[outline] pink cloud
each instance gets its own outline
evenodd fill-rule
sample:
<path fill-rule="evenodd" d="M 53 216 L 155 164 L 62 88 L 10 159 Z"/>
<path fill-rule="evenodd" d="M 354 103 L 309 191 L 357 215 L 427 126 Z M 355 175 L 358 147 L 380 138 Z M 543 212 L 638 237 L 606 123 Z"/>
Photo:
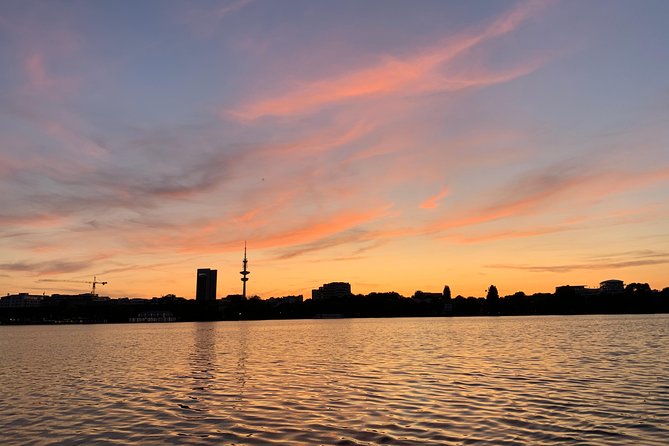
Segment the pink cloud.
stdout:
<path fill-rule="evenodd" d="M 65 219 L 64 217 L 58 215 L 45 213 L 40 213 L 38 214 L 20 215 L 16 216 L 8 215 L 0 215 L 0 224 L 4 226 L 23 227 L 27 227 L 48 228 L 61 226 Z"/>
<path fill-rule="evenodd" d="M 178 11 L 175 20 L 187 26 L 194 36 L 201 38 L 210 38 L 222 29 L 222 24 L 225 19 L 244 8 L 252 2 L 252 0 L 235 0 L 224 3 L 218 2 L 214 8 L 205 8 L 201 7 L 199 2 L 186 3 L 188 9 Z"/>
<path fill-rule="evenodd" d="M 564 273 L 582 270 L 604 270 L 630 268 L 643 266 L 660 265 L 669 263 L 669 254 L 652 252 L 645 253 L 641 252 L 636 254 L 632 253 L 626 253 L 623 259 L 616 260 L 592 259 L 586 262 L 570 264 L 544 265 L 503 264 L 486 265 L 488 268 L 501 269 L 511 269 L 539 273 Z"/>
<path fill-rule="evenodd" d="M 24 65 L 28 78 L 29 83 L 36 89 L 43 89 L 47 88 L 53 84 L 53 81 L 47 76 L 42 55 L 37 53 L 30 55 L 25 61 Z"/>
<path fill-rule="evenodd" d="M 503 219 L 529 215 L 540 213 L 550 205 L 552 210 L 569 203 L 585 203 L 595 201 L 607 196 L 630 190 L 646 187 L 655 183 L 669 180 L 669 169 L 661 168 L 652 171 L 640 172 L 592 172 L 584 171 L 575 175 L 563 174 L 546 178 L 538 176 L 517 184 L 523 187 L 521 191 L 513 191 L 517 187 L 512 188 L 508 197 L 500 197 L 499 203 L 463 213 L 459 217 L 442 219 L 427 226 L 428 232 L 438 232 L 456 228 L 477 225 Z"/>
<path fill-rule="evenodd" d="M 49 121 L 43 124 L 45 129 L 48 134 L 64 143 L 66 147 L 73 148 L 80 153 L 98 157 L 106 154 L 107 150 L 91 139 L 75 131 L 56 121 Z"/>
<path fill-rule="evenodd" d="M 462 234 L 454 234 L 445 238 L 464 244 L 473 244 L 503 240 L 533 237 L 562 232 L 577 230 L 584 230 L 609 226 L 643 223 L 649 221 L 656 221 L 662 218 L 666 218 L 666 213 L 659 210 L 657 206 L 645 206 L 640 208 L 626 209 L 601 216 L 595 215 L 588 217 L 573 217 L 567 218 L 560 224 L 548 226 L 539 226 L 516 230 L 509 230 L 470 235 Z"/>
<path fill-rule="evenodd" d="M 215 15 L 220 18 L 221 18 L 242 8 L 251 3 L 251 0 L 236 0 L 238 1 L 233 1 L 227 4 L 222 6 L 215 11 Z"/>
<path fill-rule="evenodd" d="M 33 51 L 24 58 L 23 65 L 27 80 L 24 86 L 24 93 L 31 95 L 47 95 L 52 97 L 70 93 L 76 88 L 78 81 L 75 77 L 54 76 L 48 69 L 43 52 L 37 51 Z"/>
<path fill-rule="evenodd" d="M 449 229 L 475 225 L 490 222 L 501 219 L 530 214 L 549 202 L 554 200 L 556 196 L 569 190 L 573 190 L 589 181 L 588 177 L 577 177 L 562 180 L 524 195 L 514 196 L 498 204 L 480 208 L 461 217 L 452 219 L 446 219 L 431 225 L 430 230 L 441 231 Z"/>
<path fill-rule="evenodd" d="M 495 21 L 481 32 L 450 39 L 437 47 L 422 51 L 416 56 L 402 58 L 386 56 L 377 65 L 351 72 L 339 77 L 309 82 L 285 94 L 255 101 L 241 106 L 235 110 L 222 112 L 245 119 L 255 119 L 266 115 L 281 116 L 289 116 L 316 109 L 329 105 L 358 98 L 380 96 L 398 93 L 405 94 L 413 94 L 431 91 L 452 91 L 504 82 L 528 73 L 537 68 L 540 62 L 534 62 L 502 74 L 486 73 L 465 78 L 453 78 L 439 73 L 439 69 L 472 48 L 488 40 L 511 32 L 542 7 L 542 3 L 530 2 L 523 4 Z"/>
<path fill-rule="evenodd" d="M 303 137 L 290 142 L 273 145 L 268 145 L 261 149 L 262 152 L 275 154 L 283 156 L 294 154 L 309 154 L 319 152 L 324 152 L 335 149 L 356 141 L 369 133 L 376 128 L 376 124 L 368 120 L 360 120 L 356 122 L 348 120 L 336 120 L 326 128 L 309 134 Z"/>
<path fill-rule="evenodd" d="M 449 195 L 450 191 L 448 188 L 442 188 L 442 190 L 434 196 L 430 197 L 422 203 L 421 203 L 420 207 L 424 209 L 432 209 L 437 207 L 439 202 L 444 198 Z"/>
<path fill-rule="evenodd" d="M 226 218 L 216 219 L 196 226 L 192 224 L 184 225 L 181 229 L 170 228 L 169 233 L 155 238 L 155 242 L 148 246 L 149 251 L 166 249 L 179 251 L 185 253 L 218 253 L 239 250 L 239 240 L 248 237 L 252 239 L 253 249 L 260 249 L 290 247 L 318 242 L 330 237 L 338 236 L 346 231 L 374 221 L 386 216 L 389 208 L 385 206 L 368 210 L 358 211 L 344 210 L 323 215 L 311 220 L 304 221 L 300 224 L 282 228 L 274 228 L 269 223 L 261 227 L 251 233 L 243 236 L 241 228 L 232 228 L 234 236 L 230 237 L 230 221 Z M 133 237 L 139 237 L 140 243 L 143 237 L 135 233 Z M 332 246 L 324 243 L 321 249 Z M 223 229 L 228 230 L 222 234 Z"/>
<path fill-rule="evenodd" d="M 539 227 L 522 230 L 503 231 L 479 235 L 455 235 L 447 237 L 463 244 L 474 244 L 495 241 L 512 239 L 533 237 L 566 231 L 571 229 L 568 224 L 561 226 L 557 226 Z"/>
<path fill-rule="evenodd" d="M 372 221 L 382 217 L 388 212 L 387 206 L 366 211 L 345 211 L 333 214 L 315 221 L 309 222 L 297 227 L 285 230 L 281 232 L 267 235 L 256 240 L 253 244 L 258 248 L 269 248 L 299 244 L 315 241 L 324 237 L 330 236 Z"/>

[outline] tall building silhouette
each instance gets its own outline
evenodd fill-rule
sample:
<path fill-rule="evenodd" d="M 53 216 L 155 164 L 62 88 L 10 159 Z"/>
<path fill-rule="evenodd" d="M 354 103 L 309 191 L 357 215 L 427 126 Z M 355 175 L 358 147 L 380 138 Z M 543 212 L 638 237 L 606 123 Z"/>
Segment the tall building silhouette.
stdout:
<path fill-rule="evenodd" d="M 247 275 L 251 273 L 247 269 L 247 264 L 248 262 L 247 257 L 247 253 L 246 240 L 245 242 L 244 252 L 243 265 L 243 269 L 240 273 L 242 276 L 241 280 L 243 284 L 243 292 L 242 294 L 244 299 L 246 299 L 246 284 L 249 279 L 248 279 Z"/>
<path fill-rule="evenodd" d="M 197 278 L 196 301 L 201 303 L 210 302 L 214 302 L 216 299 L 217 277 L 217 270 L 206 268 L 197 269 Z"/>

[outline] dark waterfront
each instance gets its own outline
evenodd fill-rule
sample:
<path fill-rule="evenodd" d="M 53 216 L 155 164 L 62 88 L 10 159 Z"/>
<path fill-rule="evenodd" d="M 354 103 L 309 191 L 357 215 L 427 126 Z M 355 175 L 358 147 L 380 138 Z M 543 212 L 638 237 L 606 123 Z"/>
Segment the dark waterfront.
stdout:
<path fill-rule="evenodd" d="M 0 443 L 4 445 L 45 444 L 439 444 L 666 444 L 669 433 L 669 315 L 622 315 L 618 316 L 570 316 L 312 320 L 0 327 L 0 401 Z"/>
<path fill-rule="evenodd" d="M 198 271 L 198 300 L 187 299 L 171 294 L 150 299 L 124 298 L 112 299 L 91 293 L 75 295 L 32 295 L 24 293 L 0 297 L 0 324 L 108 323 L 145 322 L 174 322 L 232 320 L 295 319 L 320 318 L 473 316 L 562 315 L 587 314 L 640 314 L 669 313 L 669 288 L 654 290 L 646 283 L 631 283 L 626 285 L 620 280 L 603 281 L 598 288 L 587 288 L 583 286 L 558 286 L 554 293 L 537 293 L 530 295 L 520 292 L 505 296 L 500 296 L 495 285 L 489 286 L 486 297 L 452 297 L 450 287 L 445 285 L 443 292 L 425 292 L 418 290 L 410 298 L 395 292 L 373 292 L 367 295 L 353 294 L 349 283 L 339 282 L 325 284 L 312 292 L 312 297 L 305 300 L 302 295 L 295 295 L 262 299 L 257 296 L 231 295 L 221 299 L 215 299 L 216 270 L 202 269 Z M 199 275 L 214 277 L 210 286 Z"/>

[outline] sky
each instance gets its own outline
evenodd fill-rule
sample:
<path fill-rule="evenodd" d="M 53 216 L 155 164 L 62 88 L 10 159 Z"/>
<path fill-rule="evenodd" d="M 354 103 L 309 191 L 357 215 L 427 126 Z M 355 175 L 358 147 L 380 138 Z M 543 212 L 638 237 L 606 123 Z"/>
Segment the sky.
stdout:
<path fill-rule="evenodd" d="M 0 5 L 0 293 L 84 293 L 94 277 L 109 282 L 97 291 L 112 297 L 149 297 L 171 294 L 194 299 L 197 267 L 218 269 L 218 297 L 239 293 L 244 242 L 248 243 L 249 274 L 248 293 L 266 297 L 309 293 L 324 282 L 350 281 L 353 293 L 439 291 L 449 284 L 453 295 L 484 296 L 489 285 L 496 285 L 501 295 L 550 291 L 563 284 L 595 286 L 607 279 L 649 283 L 656 290 L 669 285 L 669 1 L 535 1 L 371 1 L 49 1 L 4 1 Z"/>

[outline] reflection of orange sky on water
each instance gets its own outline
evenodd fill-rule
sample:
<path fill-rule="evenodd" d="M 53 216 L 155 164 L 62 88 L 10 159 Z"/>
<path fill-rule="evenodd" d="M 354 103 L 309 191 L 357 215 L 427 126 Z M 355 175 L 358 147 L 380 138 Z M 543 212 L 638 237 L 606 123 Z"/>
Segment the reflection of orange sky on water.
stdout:
<path fill-rule="evenodd" d="M 218 268 L 219 296 L 241 291 L 240 270 L 244 239 L 249 243 L 249 293 L 265 297 L 300 293 L 308 297 L 311 289 L 330 281 L 349 281 L 355 293 L 438 291 L 448 284 L 455 294 L 482 296 L 491 283 L 503 293 L 551 291 L 563 284 L 595 285 L 606 278 L 648 283 L 655 288 L 669 286 L 665 272 L 669 259 L 669 169 L 666 97 L 669 63 L 659 64 L 657 38 L 649 40 L 647 30 L 666 35 L 655 6 L 611 5 L 610 21 L 601 21 L 599 8 L 587 5 L 523 1 L 484 8 L 474 2 L 458 8 L 442 1 L 402 13 L 389 7 L 380 19 L 374 1 L 351 8 L 342 3 L 336 16 L 323 5 L 312 5 L 314 23 L 294 21 L 295 4 L 274 5 L 243 1 L 218 16 L 220 30 L 202 5 L 179 6 L 189 21 L 176 20 L 167 6 L 162 16 L 141 8 L 136 12 L 149 26 L 141 28 L 122 21 L 108 28 L 106 5 L 88 5 L 76 15 L 53 9 L 49 22 L 18 5 L 8 9 L 0 27 L 9 37 L 0 46 L 11 58 L 0 87 L 11 93 L 0 109 L 7 118 L 0 123 L 0 292 L 59 292 L 56 280 L 89 280 L 95 275 L 109 282 L 101 291 L 111 296 L 194 295 L 196 268 Z M 128 54 L 109 53 L 108 48 L 127 48 L 126 34 L 138 39 Z M 250 31 L 262 28 L 263 38 Z"/>

